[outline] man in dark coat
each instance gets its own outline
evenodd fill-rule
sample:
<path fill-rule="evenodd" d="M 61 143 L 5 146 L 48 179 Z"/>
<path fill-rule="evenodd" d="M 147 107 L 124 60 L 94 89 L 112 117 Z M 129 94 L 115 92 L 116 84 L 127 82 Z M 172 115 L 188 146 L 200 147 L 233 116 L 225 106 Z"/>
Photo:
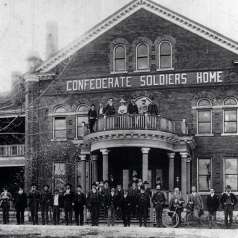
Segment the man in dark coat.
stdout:
<path fill-rule="evenodd" d="M 207 209 L 209 213 L 209 228 L 211 228 L 215 225 L 216 213 L 217 209 L 218 211 L 219 205 L 219 199 L 218 195 L 215 194 L 215 190 L 212 188 L 210 188 L 210 193 L 211 194 L 207 195 L 206 204 L 207 202 Z"/>
<path fill-rule="evenodd" d="M 34 184 L 32 184 L 31 190 L 28 196 L 29 202 L 29 208 L 31 212 L 31 217 L 33 225 L 39 224 L 38 223 L 38 212 L 40 200 L 40 192 L 36 189 L 36 185 Z"/>
<path fill-rule="evenodd" d="M 131 201 L 130 197 L 128 193 L 128 190 L 124 190 L 123 195 L 121 199 L 120 205 L 122 214 L 123 223 L 125 227 L 128 226 L 130 226 L 130 222 L 131 208 Z"/>
<path fill-rule="evenodd" d="M 116 107 L 114 107 L 112 98 L 111 97 L 108 101 L 108 102 L 104 109 L 104 115 L 109 116 L 115 115 L 115 111 L 116 113 L 115 108 Z"/>
<path fill-rule="evenodd" d="M 152 202 L 155 209 L 156 215 L 156 223 L 157 227 L 161 227 L 162 225 L 162 216 L 163 208 L 165 204 L 165 200 L 166 201 L 164 193 L 159 189 L 161 189 L 160 184 L 157 184 L 156 189 L 156 191 L 152 198 Z"/>
<path fill-rule="evenodd" d="M 94 127 L 97 117 L 97 112 L 95 108 L 95 105 L 93 104 L 92 103 L 91 107 L 88 112 L 88 117 L 89 127 L 90 133 L 94 132 Z"/>
<path fill-rule="evenodd" d="M 83 225 L 84 221 L 84 207 L 86 204 L 86 197 L 82 190 L 82 189 L 81 185 L 78 185 L 77 188 L 76 195 L 75 193 L 74 209 L 75 217 L 75 221 L 77 225 Z"/>
<path fill-rule="evenodd" d="M 135 104 L 135 99 L 132 98 L 129 104 L 128 105 L 128 113 L 131 115 L 138 114 L 138 107 L 136 103 Z"/>
<path fill-rule="evenodd" d="M 225 220 L 225 224 L 226 228 L 230 228 L 233 222 L 233 212 L 234 208 L 237 203 L 237 199 L 235 195 L 231 192 L 231 187 L 232 186 L 228 185 L 226 187 L 226 192 L 222 194 L 221 201 L 222 206 L 224 210 Z M 228 220 L 228 216 L 229 218 L 229 223 Z"/>
<path fill-rule="evenodd" d="M 0 196 L 0 201 L 2 209 L 3 219 L 3 224 L 8 224 L 9 222 L 9 217 L 10 203 L 11 199 L 12 201 L 12 197 L 11 193 L 9 193 L 6 187 L 3 190 L 3 191 Z"/>
<path fill-rule="evenodd" d="M 150 207 L 150 200 L 149 196 L 145 193 L 145 189 L 143 184 L 140 188 L 140 192 L 138 196 L 138 206 L 139 222 L 139 226 L 141 227 L 143 222 L 143 224 L 146 228 L 147 224 L 148 212 L 148 210 Z"/>
<path fill-rule="evenodd" d="M 23 188 L 20 187 L 15 197 L 14 202 L 16 211 L 16 215 L 17 223 L 18 225 L 23 224 L 24 224 L 24 212 L 27 206 L 27 196 L 25 192 L 24 194 Z"/>
<path fill-rule="evenodd" d="M 89 193 L 87 199 L 87 207 L 89 210 L 91 214 L 91 222 L 92 226 L 98 226 L 99 219 L 100 203 L 100 197 L 96 189 L 96 185 L 94 184 L 92 185 L 92 189 Z"/>
<path fill-rule="evenodd" d="M 111 188 L 111 192 L 107 195 L 106 200 L 107 215 L 108 219 L 107 217 L 107 223 L 109 227 L 111 225 L 114 226 L 116 217 L 117 203 L 117 197 L 115 192 L 115 188 Z"/>
<path fill-rule="evenodd" d="M 53 215 L 53 221 L 54 225 L 58 225 L 60 221 L 60 208 L 62 207 L 63 203 L 63 199 L 62 194 L 60 194 L 58 189 L 55 189 L 54 194 L 52 199 Z"/>
<path fill-rule="evenodd" d="M 72 216 L 74 201 L 74 195 L 72 191 L 71 190 L 71 186 L 70 184 L 66 184 L 66 188 L 63 198 L 64 203 L 65 219 L 66 225 L 72 224 Z"/>
<path fill-rule="evenodd" d="M 148 114 L 151 115 L 158 115 L 158 108 L 156 104 L 155 105 L 154 100 L 152 97 L 151 101 L 152 100 L 151 104 L 149 104 L 148 109 Z"/>
<path fill-rule="evenodd" d="M 135 181 L 133 181 L 132 184 L 131 188 L 129 190 L 129 195 L 131 199 L 131 215 L 133 218 L 137 218 L 137 207 L 138 197 L 139 191 L 137 187 L 137 185 Z"/>
<path fill-rule="evenodd" d="M 48 224 L 49 220 L 49 211 L 52 201 L 51 203 L 52 195 L 49 190 L 49 186 L 48 185 L 44 185 L 43 188 L 43 190 L 41 194 L 40 204 L 41 206 L 42 225 Z"/>
<path fill-rule="evenodd" d="M 116 212 L 117 218 L 121 218 L 122 216 L 121 206 L 121 202 L 123 194 L 123 190 L 121 185 L 119 184 L 118 183 L 116 190 L 116 196 L 117 206 L 117 210 Z"/>

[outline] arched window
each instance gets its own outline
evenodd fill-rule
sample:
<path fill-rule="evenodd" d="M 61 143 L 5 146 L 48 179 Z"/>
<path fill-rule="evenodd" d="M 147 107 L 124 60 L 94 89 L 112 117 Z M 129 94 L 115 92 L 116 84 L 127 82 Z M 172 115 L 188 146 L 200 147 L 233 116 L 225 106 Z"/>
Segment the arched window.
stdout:
<path fill-rule="evenodd" d="M 199 99 L 197 106 L 198 104 L 197 117 L 197 134 L 211 134 L 212 132 L 212 115 L 211 102 L 207 99 L 201 99 L 200 101 Z"/>
<path fill-rule="evenodd" d="M 53 118 L 53 139 L 60 140 L 62 139 L 66 139 L 66 116 L 64 114 L 66 111 L 64 107 L 62 106 L 58 106 L 54 109 L 54 113 L 56 114 Z"/>
<path fill-rule="evenodd" d="M 159 69 L 171 69 L 172 67 L 172 44 L 168 41 L 161 41 L 159 45 L 159 63 Z"/>
<path fill-rule="evenodd" d="M 144 43 L 141 43 L 136 46 L 136 70 L 145 70 L 149 69 L 149 47 L 148 45 Z"/>
<path fill-rule="evenodd" d="M 124 45 L 116 45 L 118 46 L 114 47 L 113 54 L 113 71 L 116 72 L 121 72 L 126 71 L 126 49 Z"/>
<path fill-rule="evenodd" d="M 223 128 L 223 132 L 226 133 L 237 133 L 237 100 L 234 98 L 226 98 L 224 101 L 223 118 L 224 116 Z"/>
<path fill-rule="evenodd" d="M 88 121 L 88 115 L 89 107 L 86 105 L 82 105 L 78 107 L 77 112 L 77 130 L 76 135 L 77 133 L 77 138 L 82 138 L 84 136 L 87 129 Z"/>

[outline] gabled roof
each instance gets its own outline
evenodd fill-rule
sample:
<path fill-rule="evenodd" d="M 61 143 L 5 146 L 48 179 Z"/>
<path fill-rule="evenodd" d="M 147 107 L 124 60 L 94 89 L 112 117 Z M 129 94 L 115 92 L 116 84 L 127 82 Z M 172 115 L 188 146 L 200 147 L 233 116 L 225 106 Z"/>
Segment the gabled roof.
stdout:
<path fill-rule="evenodd" d="M 70 44 L 66 47 L 61 50 L 55 55 L 49 59 L 44 62 L 36 71 L 40 71 L 43 73 L 47 72 L 53 68 L 64 60 L 72 55 L 80 49 L 116 25 L 140 9 L 144 9 L 157 15 L 162 18 L 171 22 L 212 42 L 234 53 L 238 54 L 238 43 L 235 41 L 227 37 L 198 23 L 162 6 L 150 0 L 134 0 L 107 18 L 103 21 L 92 28 L 84 34 L 78 39 Z"/>

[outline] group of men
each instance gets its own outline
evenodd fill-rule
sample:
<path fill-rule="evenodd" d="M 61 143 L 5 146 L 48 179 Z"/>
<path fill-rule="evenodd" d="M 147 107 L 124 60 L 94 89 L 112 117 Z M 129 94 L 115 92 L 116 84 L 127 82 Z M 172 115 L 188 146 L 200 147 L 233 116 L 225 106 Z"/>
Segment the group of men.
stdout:
<path fill-rule="evenodd" d="M 161 185 L 157 183 L 155 192 L 152 194 L 147 182 L 137 181 L 132 181 L 128 189 L 122 189 L 122 185 L 116 185 L 112 181 L 97 182 L 92 184 L 92 189 L 87 195 L 83 192 L 81 186 L 78 185 L 75 192 L 72 191 L 70 184 L 66 184 L 64 193 L 56 189 L 52 195 L 48 185 L 44 185 L 42 192 L 38 191 L 36 185 L 33 183 L 28 196 L 21 187 L 13 198 L 6 188 L 0 195 L 0 203 L 3 213 L 3 224 L 9 223 L 9 219 L 10 201 L 13 201 L 16 211 L 17 224 L 24 224 L 24 210 L 28 207 L 31 214 L 31 218 L 33 225 L 38 224 L 38 212 L 41 211 L 42 224 L 49 224 L 49 212 L 53 211 L 53 223 L 56 225 L 60 223 L 60 217 L 61 209 L 64 208 L 65 220 L 65 225 L 73 224 L 73 213 L 74 215 L 74 220 L 77 225 L 84 225 L 84 214 L 85 206 L 90 213 L 92 226 L 97 226 L 99 222 L 99 217 L 101 213 L 107 220 L 108 225 L 114 225 L 117 218 L 122 219 L 124 226 L 130 226 L 131 218 L 135 218 L 139 220 L 139 225 L 147 226 L 147 222 L 149 215 L 149 209 L 152 203 L 155 210 L 156 218 L 156 225 L 162 228 L 162 213 L 167 201 L 166 195 L 161 189 Z M 227 184 L 226 191 L 220 197 L 215 193 L 214 189 L 210 189 L 210 193 L 206 198 L 206 206 L 209 213 L 209 227 L 211 228 L 215 225 L 216 213 L 220 205 L 224 208 L 225 222 L 225 227 L 230 228 L 233 221 L 233 212 L 234 208 L 237 203 L 237 198 L 231 191 L 231 187 Z M 204 208 L 203 201 L 195 186 L 193 186 L 191 194 L 188 195 L 186 200 L 182 196 L 180 190 L 176 187 L 170 198 L 169 207 L 171 211 L 176 211 L 179 217 L 179 222 L 181 222 L 181 213 L 185 207 L 189 209 L 193 212 L 193 216 L 200 222 L 200 218 L 203 213 Z"/>
<path fill-rule="evenodd" d="M 157 105 L 153 102 L 153 98 L 152 97 L 152 102 L 148 105 L 145 98 L 142 98 L 140 106 L 138 107 L 134 98 L 133 97 L 127 105 L 127 102 L 123 99 L 120 100 L 120 106 L 119 106 L 117 111 L 118 115 L 128 114 L 130 115 L 141 114 L 158 115 L 158 109 Z M 100 103 L 97 111 L 96 108 L 94 104 L 92 104 L 88 112 L 88 116 L 89 130 L 91 134 L 94 130 L 94 126 L 97 119 L 98 118 L 106 116 L 112 116 L 116 114 L 116 110 L 114 106 L 113 100 L 114 99 L 110 98 L 105 106 L 104 107 L 102 103 Z"/>

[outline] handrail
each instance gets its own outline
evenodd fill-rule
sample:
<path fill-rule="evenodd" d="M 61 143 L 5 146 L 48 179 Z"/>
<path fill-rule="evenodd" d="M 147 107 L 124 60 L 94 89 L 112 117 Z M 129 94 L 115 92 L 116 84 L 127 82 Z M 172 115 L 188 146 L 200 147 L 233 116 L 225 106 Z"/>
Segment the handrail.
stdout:
<path fill-rule="evenodd" d="M 20 156 L 24 156 L 25 154 L 25 145 L 23 144 L 15 144 L 13 145 L 0 145 L 0 157 L 9 157 Z"/>
<path fill-rule="evenodd" d="M 125 114 L 121 115 L 117 115 L 102 117 L 97 120 L 95 124 L 95 132 L 97 132 L 111 130 L 155 130 L 179 134 L 187 134 L 187 128 L 185 120 L 178 121 L 174 121 L 160 116 L 159 115 L 139 114 Z"/>

